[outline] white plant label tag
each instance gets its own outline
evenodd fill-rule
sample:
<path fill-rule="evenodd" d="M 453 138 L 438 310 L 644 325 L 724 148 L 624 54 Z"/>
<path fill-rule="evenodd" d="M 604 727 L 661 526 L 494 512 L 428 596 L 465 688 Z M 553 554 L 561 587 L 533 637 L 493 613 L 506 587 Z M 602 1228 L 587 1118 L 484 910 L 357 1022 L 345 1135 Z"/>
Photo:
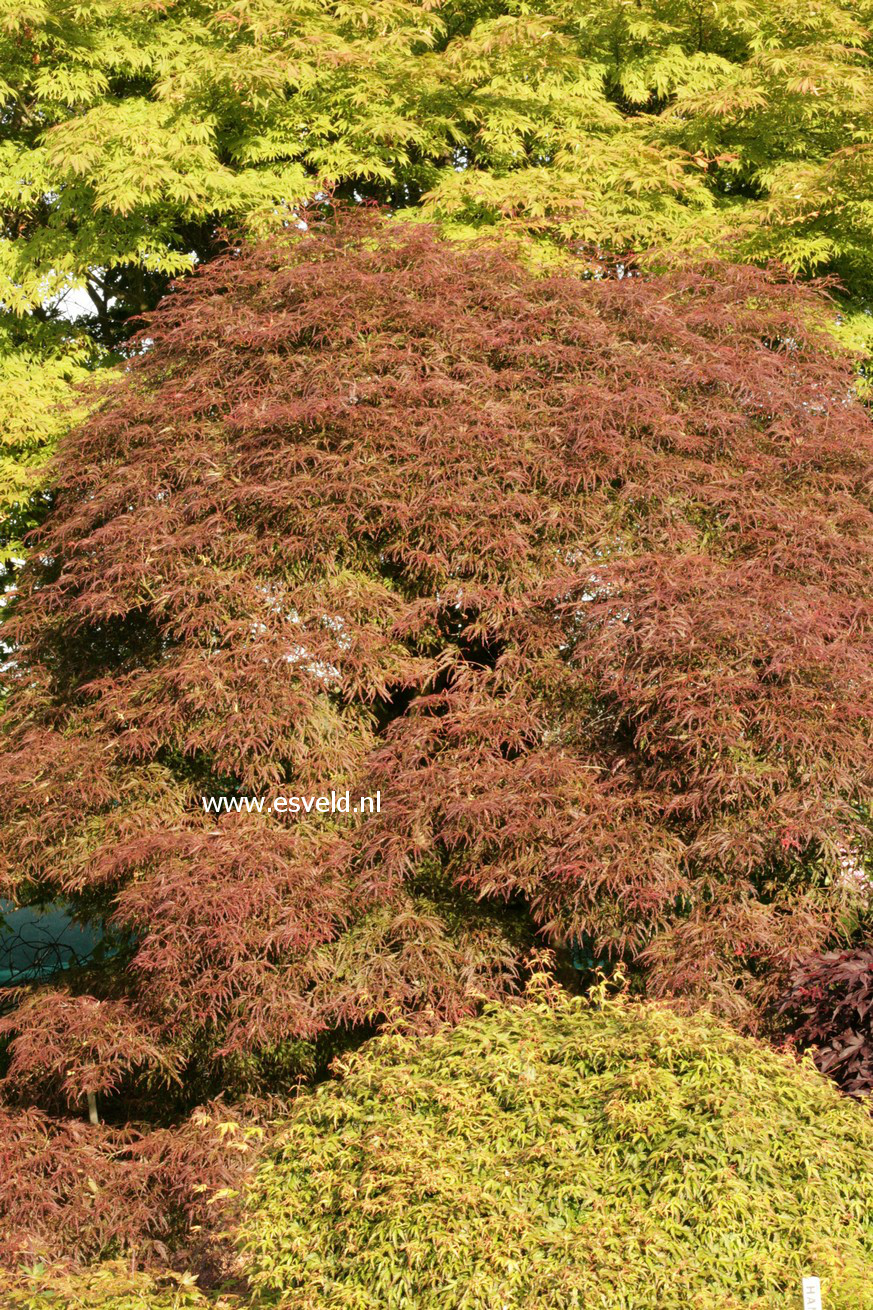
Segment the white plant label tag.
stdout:
<path fill-rule="evenodd" d="M 820 1281 L 818 1277 L 806 1277 L 802 1279 L 803 1297 L 803 1310 L 822 1310 L 821 1289 Z"/>

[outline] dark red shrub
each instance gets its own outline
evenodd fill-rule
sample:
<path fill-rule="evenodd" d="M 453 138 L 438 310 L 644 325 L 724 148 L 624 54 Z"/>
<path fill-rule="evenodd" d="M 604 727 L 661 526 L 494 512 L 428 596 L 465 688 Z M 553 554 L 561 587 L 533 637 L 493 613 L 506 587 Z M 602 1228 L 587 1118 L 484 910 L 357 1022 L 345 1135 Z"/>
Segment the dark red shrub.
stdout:
<path fill-rule="evenodd" d="M 873 1094 L 873 949 L 829 951 L 803 960 L 791 972 L 789 988 L 780 1008 L 790 1021 L 793 1038 L 800 1047 L 813 1048 L 815 1061 L 820 1070 L 832 1077 L 849 1095 L 862 1096 Z"/>
<path fill-rule="evenodd" d="M 789 959 L 824 947 L 856 892 L 836 880 L 841 851 L 869 840 L 858 805 L 870 785 L 872 424 L 852 394 L 852 370 L 819 329 L 822 300 L 752 269 L 707 267 L 604 283 L 532 275 L 502 252 L 449 247 L 428 230 L 361 217 L 330 230 L 228 255 L 183 286 L 152 317 L 143 351 L 108 392 L 101 411 L 67 441 L 57 464 L 57 494 L 3 637 L 18 646 L 2 728 L 2 848 L 6 893 L 33 900 L 61 896 L 110 919 L 132 945 L 114 958 L 112 1021 L 86 1060 L 80 1048 L 101 983 L 68 1000 L 77 1012 L 44 1043 L 45 1007 L 18 1009 L 10 1085 L 56 1092 L 61 1066 L 72 1102 L 91 1079 L 193 1069 L 195 1062 L 260 1051 L 403 1013 L 454 1020 L 515 983 L 528 927 L 644 969 L 650 993 L 708 1001 L 745 1019 L 782 987 Z M 204 814 L 201 795 L 326 793 L 382 794 L 381 814 L 359 817 Z"/>

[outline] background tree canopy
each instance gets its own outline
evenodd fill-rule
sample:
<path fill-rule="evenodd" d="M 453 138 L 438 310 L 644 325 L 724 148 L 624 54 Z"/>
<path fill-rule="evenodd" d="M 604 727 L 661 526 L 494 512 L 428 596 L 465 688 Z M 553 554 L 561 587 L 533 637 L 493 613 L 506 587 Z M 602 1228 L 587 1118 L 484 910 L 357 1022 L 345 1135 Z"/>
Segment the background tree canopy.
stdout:
<path fill-rule="evenodd" d="M 508 224 L 550 244 L 581 251 L 592 268 L 655 246 L 718 246 L 735 258 L 782 259 L 794 272 L 831 271 L 843 280 L 857 309 L 870 300 L 873 214 L 873 89 L 866 0 L 729 0 L 718 5 L 707 0 L 536 0 L 532 3 L 479 3 L 462 0 L 358 0 L 353 4 L 287 0 L 89 0 L 0 0 L 0 86 L 4 100 L 0 170 L 2 204 L 0 370 L 0 502 L 14 511 L 6 526 L 7 554 L 41 507 L 29 501 L 38 469 L 63 423 L 56 410 L 69 385 L 124 338 L 128 318 L 154 306 L 168 279 L 213 254 L 220 223 L 258 233 L 284 222 L 319 187 L 378 199 L 401 211 L 441 220 L 457 236 Z M 58 308 L 70 287 L 87 288 L 90 308 L 76 332 L 58 318 Z M 32 399 L 24 423 L 15 406 L 23 385 Z"/>

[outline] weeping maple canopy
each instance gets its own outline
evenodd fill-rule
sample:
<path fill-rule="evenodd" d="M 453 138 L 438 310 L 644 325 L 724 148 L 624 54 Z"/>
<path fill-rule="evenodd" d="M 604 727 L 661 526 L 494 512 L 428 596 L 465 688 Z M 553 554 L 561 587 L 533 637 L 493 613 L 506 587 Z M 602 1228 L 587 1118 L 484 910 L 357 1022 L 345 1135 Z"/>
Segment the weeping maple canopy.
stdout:
<path fill-rule="evenodd" d="M 140 352 L 108 390 L 100 410 L 63 443 L 55 498 L 3 635 L 17 646 L 2 725 L 3 894 L 33 901 L 59 897 L 109 919 L 120 944 L 108 968 L 26 998 L 2 1026 L 15 1035 L 6 1087 L 50 1106 L 146 1080 L 184 1081 L 192 1066 L 406 1013 L 456 1019 L 513 984 L 531 933 L 630 964 L 652 994 L 701 999 L 746 1018 L 770 997 L 793 956 L 819 948 L 854 922 L 861 883 L 840 871 L 867 851 L 871 685 L 871 421 L 852 393 L 852 368 L 820 331 L 821 297 L 744 266 L 687 268 L 647 281 L 537 277 L 500 250 L 451 247 L 430 230 L 357 214 L 324 229 L 230 252 L 171 294 L 152 317 Z M 382 794 L 379 815 L 206 814 L 201 796 L 320 794 Z"/>

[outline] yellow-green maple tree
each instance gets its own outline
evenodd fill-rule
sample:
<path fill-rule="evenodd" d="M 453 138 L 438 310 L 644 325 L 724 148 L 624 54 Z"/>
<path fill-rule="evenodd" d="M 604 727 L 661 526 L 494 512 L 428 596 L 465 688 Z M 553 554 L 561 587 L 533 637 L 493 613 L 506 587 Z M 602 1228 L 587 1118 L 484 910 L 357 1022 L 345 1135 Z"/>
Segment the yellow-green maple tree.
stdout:
<path fill-rule="evenodd" d="M 257 231 L 294 219 L 295 207 L 324 186 L 343 196 L 373 196 L 397 209 L 437 218 L 460 238 L 500 224 L 547 242 L 562 241 L 596 262 L 655 247 L 719 246 L 734 258 L 779 258 L 799 273 L 832 271 L 845 283 L 860 327 L 873 280 L 873 77 L 868 30 L 870 0 L 695 0 L 344 0 L 0 0 L 0 205 L 0 299 L 4 312 L 0 343 L 0 503 L 19 507 L 6 538 L 19 536 L 36 473 L 64 417 L 58 408 L 69 383 L 124 338 L 127 318 L 152 306 L 170 278 L 213 253 L 221 224 Z M 73 330 L 59 308 L 71 287 L 87 293 L 88 311 Z M 21 418 L 22 388 L 34 418 Z"/>

